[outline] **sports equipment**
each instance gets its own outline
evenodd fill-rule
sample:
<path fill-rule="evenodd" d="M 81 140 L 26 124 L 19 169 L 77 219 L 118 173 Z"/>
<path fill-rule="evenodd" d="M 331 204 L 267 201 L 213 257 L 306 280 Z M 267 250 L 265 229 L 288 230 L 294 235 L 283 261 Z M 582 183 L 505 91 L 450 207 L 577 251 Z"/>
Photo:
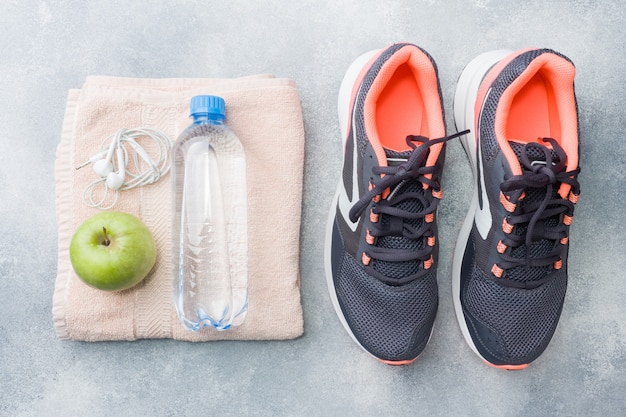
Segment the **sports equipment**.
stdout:
<path fill-rule="evenodd" d="M 445 129 L 441 94 L 436 67 L 432 58 L 417 45 L 397 44 L 361 55 L 348 69 L 339 92 L 338 107 L 344 150 L 343 172 L 331 207 L 327 228 L 325 259 L 327 282 L 334 307 L 345 328 L 359 346 L 384 363 L 396 365 L 411 363 L 423 351 L 430 337 L 438 305 L 436 272 L 438 252 L 436 210 L 441 197 L 441 174 L 444 158 Z"/>
<path fill-rule="evenodd" d="M 493 51 L 481 55 L 468 64 L 459 79 L 454 100 L 454 115 L 457 129 L 471 131 L 461 139 L 474 171 L 475 185 L 470 208 L 459 235 L 453 262 L 453 296 L 457 319 L 465 339 L 474 352 L 488 364 L 505 369 L 523 369 L 545 350 L 555 331 L 563 305 L 567 283 L 568 235 L 580 189 L 578 181 L 578 135 L 577 108 L 574 90 L 575 67 L 567 57 L 548 49 L 526 49 L 517 52 Z"/>

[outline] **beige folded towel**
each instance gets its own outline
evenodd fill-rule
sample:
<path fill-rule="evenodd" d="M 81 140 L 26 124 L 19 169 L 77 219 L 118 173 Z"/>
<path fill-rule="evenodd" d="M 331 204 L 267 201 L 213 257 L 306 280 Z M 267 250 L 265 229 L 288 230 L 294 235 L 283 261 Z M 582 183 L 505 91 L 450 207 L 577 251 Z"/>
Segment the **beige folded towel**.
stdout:
<path fill-rule="evenodd" d="M 56 184 L 56 213 L 58 225 L 58 267 L 53 298 L 53 320 L 59 339 L 90 341 L 171 338 L 188 341 L 290 339 L 304 333 L 299 282 L 299 239 L 304 149 L 304 132 L 299 97 L 293 81 L 263 75 L 233 79 L 140 79 L 109 77 L 88 77 L 83 88 L 69 91 L 61 141 L 57 149 L 55 168 Z M 247 161 L 249 244 L 249 310 L 243 325 L 224 332 L 206 328 L 198 332 L 187 331 L 179 322 L 173 303 L 172 265 L 170 233 L 171 199 L 169 175 L 152 185 L 121 192 L 113 210 L 131 213 L 142 219 L 154 234 L 158 252 L 157 263 L 146 279 L 136 287 L 119 293 L 108 293 L 90 288 L 76 277 L 69 259 L 69 243 L 76 228 L 86 219 L 99 211 L 83 205 L 82 194 L 86 186 L 96 179 L 91 167 L 76 171 L 74 167 L 87 160 L 99 150 L 102 140 L 121 128 L 154 127 L 161 129 L 174 139 L 191 123 L 188 117 L 190 97 L 200 94 L 222 95 L 227 105 L 227 123 L 244 144 Z"/>

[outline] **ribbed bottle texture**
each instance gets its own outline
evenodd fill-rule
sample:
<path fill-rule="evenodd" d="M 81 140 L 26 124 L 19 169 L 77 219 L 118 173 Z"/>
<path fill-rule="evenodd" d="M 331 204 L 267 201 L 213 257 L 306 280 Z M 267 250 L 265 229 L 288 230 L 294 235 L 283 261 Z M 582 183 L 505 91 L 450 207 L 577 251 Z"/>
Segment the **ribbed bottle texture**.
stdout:
<path fill-rule="evenodd" d="M 191 99 L 191 115 L 193 122 L 180 136 L 174 145 L 172 169 L 173 205 L 173 266 L 175 303 L 180 320 L 189 329 L 195 331 L 207 325 L 221 331 L 243 323 L 248 307 L 248 267 L 246 167 L 244 150 L 240 141 L 224 122 L 225 116 L 225 104 L 222 98 L 214 96 L 197 96 Z"/>

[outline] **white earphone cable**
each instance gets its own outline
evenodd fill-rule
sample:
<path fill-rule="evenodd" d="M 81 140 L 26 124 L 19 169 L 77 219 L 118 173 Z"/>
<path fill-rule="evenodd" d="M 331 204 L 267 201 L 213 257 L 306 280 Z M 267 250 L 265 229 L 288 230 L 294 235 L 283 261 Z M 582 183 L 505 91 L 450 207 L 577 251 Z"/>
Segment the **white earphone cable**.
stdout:
<path fill-rule="evenodd" d="M 153 184 L 169 172 L 171 164 L 170 159 L 170 151 L 173 143 L 167 134 L 156 128 L 140 127 L 133 129 L 120 129 L 115 134 L 105 138 L 102 142 L 100 152 L 88 161 L 75 169 L 79 169 L 90 163 L 94 163 L 105 155 L 112 156 L 112 152 L 107 152 L 117 144 L 119 150 L 122 154 L 120 158 L 109 158 L 112 170 L 108 175 L 120 175 L 121 185 L 118 181 L 114 186 L 118 186 L 117 189 L 111 189 L 107 182 L 107 176 L 102 177 L 94 181 L 86 187 L 83 193 L 83 201 L 86 206 L 105 210 L 110 209 L 118 202 L 119 192 Z M 138 138 L 149 139 L 152 143 L 143 141 L 144 147 L 138 142 Z M 146 150 L 150 148 L 150 153 Z M 123 168 L 119 161 L 123 163 Z"/>

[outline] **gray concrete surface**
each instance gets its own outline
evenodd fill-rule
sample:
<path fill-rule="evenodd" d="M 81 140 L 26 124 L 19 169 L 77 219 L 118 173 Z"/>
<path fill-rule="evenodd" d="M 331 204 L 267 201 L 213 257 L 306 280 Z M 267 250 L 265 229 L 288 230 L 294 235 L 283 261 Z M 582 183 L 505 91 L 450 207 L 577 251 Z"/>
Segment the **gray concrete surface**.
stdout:
<path fill-rule="evenodd" d="M 438 416 L 622 416 L 626 411 L 626 228 L 624 218 L 624 173 L 626 169 L 624 64 L 626 59 L 625 3 L 621 0 L 524 1 L 506 0 L 285 1 L 112 1 L 104 2 L 24 0 L 0 2 L 0 199 L 0 416 Z M 450 268 L 454 243 L 470 198 L 471 170 L 459 142 L 449 144 L 445 171 L 445 193 L 440 212 L 441 262 L 439 266 L 440 307 L 432 340 L 420 360 L 407 367 L 388 367 L 370 358 L 354 344 L 338 322 L 327 293 L 323 267 L 324 224 L 341 165 L 341 146 L 335 107 L 340 80 L 351 61 L 363 52 L 397 41 L 411 41 L 427 49 L 438 62 L 450 131 L 454 131 L 451 106 L 456 79 L 465 64 L 479 53 L 495 48 L 550 47 L 568 55 L 578 67 L 576 84 L 580 113 L 583 192 L 571 234 L 570 283 L 560 324 L 546 353 L 523 372 L 504 372 L 486 366 L 467 348 L 455 321 L 451 299 Z M 58 341 L 50 318 L 56 266 L 56 236 L 53 163 L 68 89 L 80 86 L 89 74 L 143 77 L 227 77 L 269 72 L 294 79 L 300 90 L 306 131 L 306 151 L 301 238 L 301 288 L 305 317 L 305 336 L 287 342 L 228 342 L 194 344 L 163 340 L 96 344 Z"/>

